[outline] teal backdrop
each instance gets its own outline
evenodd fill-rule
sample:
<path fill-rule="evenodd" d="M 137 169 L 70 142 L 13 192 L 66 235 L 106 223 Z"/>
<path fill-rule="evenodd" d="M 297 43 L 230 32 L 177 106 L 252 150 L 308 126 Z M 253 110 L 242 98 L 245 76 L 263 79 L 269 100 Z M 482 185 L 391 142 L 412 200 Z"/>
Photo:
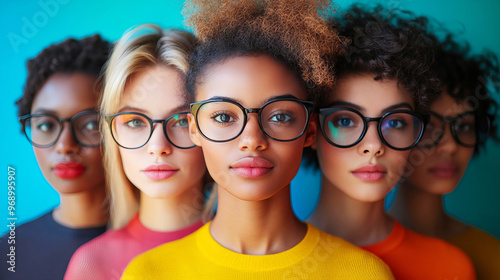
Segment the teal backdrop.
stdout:
<path fill-rule="evenodd" d="M 108 40 L 117 40 L 128 28 L 145 23 L 155 23 L 165 27 L 178 27 L 183 28 L 182 1 L 102 1 L 62 0 L 18 1 L 0 0 L 0 78 L 4 87 L 0 89 L 2 122 L 5 126 L 0 137 L 1 150 L 0 169 L 0 225 L 0 236 L 7 232 L 8 202 L 7 194 L 8 166 L 14 167 L 16 171 L 16 215 L 18 224 L 31 220 L 57 206 L 59 202 L 58 194 L 48 185 L 39 169 L 31 146 L 21 133 L 14 103 L 22 94 L 24 82 L 27 75 L 25 66 L 26 60 L 35 56 L 44 48 L 52 43 L 58 42 L 70 37 L 80 38 L 95 33 L 99 33 Z M 455 192 L 446 196 L 445 201 L 447 210 L 456 217 L 485 230 L 500 238 L 500 145 L 489 142 L 487 152 L 472 160 L 464 178 Z M 500 24 L 497 19 L 500 14 L 500 0 L 479 0 L 475 1 L 453 0 L 390 0 L 380 2 L 388 7 L 412 10 L 417 14 L 433 17 L 471 43 L 473 50 L 478 51 L 488 47 L 500 56 Z M 302 169 L 292 183 L 292 203 L 297 216 L 302 219 L 307 218 L 313 210 L 318 197 L 320 179 L 318 174 L 310 170 Z M 355 1 L 337 1 L 339 8 L 345 8 Z"/>

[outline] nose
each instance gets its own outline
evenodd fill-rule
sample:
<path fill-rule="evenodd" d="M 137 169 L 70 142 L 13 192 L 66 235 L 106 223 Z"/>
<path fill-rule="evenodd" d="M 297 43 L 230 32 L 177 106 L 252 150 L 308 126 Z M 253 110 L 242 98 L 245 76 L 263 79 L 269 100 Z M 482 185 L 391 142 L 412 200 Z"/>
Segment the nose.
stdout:
<path fill-rule="evenodd" d="M 56 143 L 56 152 L 62 154 L 66 154 L 77 153 L 79 150 L 79 145 L 75 138 L 74 137 L 71 132 L 70 125 L 69 123 L 63 123 L 63 125 L 61 133 Z"/>
<path fill-rule="evenodd" d="M 151 155 L 161 156 L 168 155 L 172 153 L 172 145 L 167 139 L 163 129 L 163 125 L 160 123 L 156 123 L 154 124 L 153 125 L 153 132 L 147 144 L 147 152 Z"/>
<path fill-rule="evenodd" d="M 456 141 L 452 136 L 450 124 L 447 124 L 445 129 L 444 130 L 443 135 L 438 144 L 436 147 L 436 151 L 439 153 L 452 154 L 456 151 L 458 147 L 458 143 Z"/>
<path fill-rule="evenodd" d="M 368 123 L 368 127 L 365 135 L 361 141 L 358 145 L 358 152 L 363 155 L 375 156 L 378 157 L 384 155 L 385 147 L 381 139 L 377 129 L 377 123 L 373 122 L 374 123 Z"/>
<path fill-rule="evenodd" d="M 258 115 L 253 113 L 249 115 L 246 124 L 243 131 L 239 137 L 238 146 L 240 150 L 245 151 L 262 151 L 268 149 L 268 140 L 267 138 L 261 129 L 258 122 Z"/>

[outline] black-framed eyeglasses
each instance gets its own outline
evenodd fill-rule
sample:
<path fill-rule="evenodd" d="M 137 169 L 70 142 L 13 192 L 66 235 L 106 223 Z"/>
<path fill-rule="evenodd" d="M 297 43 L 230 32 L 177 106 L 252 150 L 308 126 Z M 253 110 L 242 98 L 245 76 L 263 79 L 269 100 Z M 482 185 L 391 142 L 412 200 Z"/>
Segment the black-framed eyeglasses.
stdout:
<path fill-rule="evenodd" d="M 133 112 L 123 112 L 121 113 L 106 115 L 105 120 L 109 125 L 112 136 L 115 142 L 121 147 L 127 149 L 137 149 L 143 147 L 149 141 L 154 130 L 154 123 L 161 123 L 166 139 L 174 146 L 181 149 L 187 149 L 195 147 L 189 136 L 187 112 L 183 112 L 171 115 L 167 119 L 153 120 L 141 113 Z"/>
<path fill-rule="evenodd" d="M 62 132 L 64 122 L 69 122 L 72 136 L 79 145 L 86 147 L 96 147 L 100 145 L 101 141 L 101 135 L 99 131 L 99 116 L 96 110 L 86 110 L 80 112 L 69 118 L 60 118 L 55 115 L 47 113 L 32 114 L 22 115 L 19 119 L 22 125 L 22 129 L 27 138 L 32 145 L 41 148 L 45 148 L 53 146 L 58 140 Z"/>
<path fill-rule="evenodd" d="M 412 111 L 408 110 L 395 110 L 388 112 L 381 117 L 375 118 L 365 117 L 358 111 L 349 107 L 333 107 L 320 109 L 319 114 L 319 121 L 322 133 L 324 137 L 331 145 L 342 148 L 346 148 L 353 147 L 361 141 L 367 132 L 368 122 L 374 121 L 378 123 L 377 130 L 381 140 L 386 146 L 395 150 L 406 150 L 410 149 L 416 145 L 422 136 L 428 118 Z"/>
<path fill-rule="evenodd" d="M 307 127 L 313 107 L 313 102 L 286 97 L 268 101 L 259 108 L 245 108 L 237 102 L 225 98 L 211 99 L 191 104 L 191 111 L 196 121 L 196 125 L 202 136 L 208 140 L 215 142 L 225 142 L 230 141 L 238 137 L 243 131 L 246 125 L 249 113 L 257 113 L 259 126 L 263 133 L 271 139 L 283 142 L 295 140 L 302 136 Z"/>
<path fill-rule="evenodd" d="M 435 112 L 431 112 L 431 117 L 429 123 L 426 128 L 422 138 L 418 145 L 419 147 L 428 148 L 436 146 L 442 139 L 446 128 L 446 124 L 449 124 L 451 134 L 455 142 L 465 147 L 475 147 L 478 140 L 478 130 L 488 130 L 489 126 L 489 119 L 485 118 L 482 124 L 478 124 L 473 111 L 469 111 L 453 116 L 443 116 Z"/>

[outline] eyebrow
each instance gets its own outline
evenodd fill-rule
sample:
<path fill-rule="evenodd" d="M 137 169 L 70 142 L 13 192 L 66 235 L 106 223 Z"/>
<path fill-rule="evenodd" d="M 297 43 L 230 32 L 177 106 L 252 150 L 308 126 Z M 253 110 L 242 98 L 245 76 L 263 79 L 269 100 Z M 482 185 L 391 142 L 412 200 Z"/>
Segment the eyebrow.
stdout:
<path fill-rule="evenodd" d="M 140 108 L 128 106 L 126 106 L 121 108 L 120 108 L 117 113 L 126 112 L 138 112 L 147 115 L 148 111 Z M 189 110 L 189 106 L 186 104 L 182 104 L 184 105 L 181 105 L 171 109 L 168 113 L 169 116 L 177 113 L 184 112 L 188 112 Z"/>
<path fill-rule="evenodd" d="M 33 114 L 48 114 L 57 115 L 59 114 L 55 111 L 47 109 L 41 108 L 39 108 L 32 113 Z M 77 113 L 84 111 L 90 110 L 94 110 L 97 108 L 88 108 L 78 111 Z"/>
<path fill-rule="evenodd" d="M 366 112 L 366 109 L 363 107 L 353 103 L 344 101 L 334 101 L 326 106 L 326 108 L 336 106 L 343 106 L 350 107 L 357 110 L 362 112 Z M 381 114 L 384 114 L 388 112 L 396 109 L 407 108 L 411 110 L 413 110 L 412 106 L 409 103 L 405 102 L 400 102 L 402 103 L 395 104 L 388 107 L 387 107 L 381 111 Z"/>
<path fill-rule="evenodd" d="M 273 96 L 265 100 L 262 104 L 264 104 L 271 101 L 279 99 L 288 98 L 292 99 L 301 100 L 295 96 L 291 94 L 283 94 L 281 95 Z M 235 102 L 241 105 L 241 100 L 225 96 L 215 96 L 208 99 L 209 100 L 221 99 L 225 101 L 230 101 Z"/>

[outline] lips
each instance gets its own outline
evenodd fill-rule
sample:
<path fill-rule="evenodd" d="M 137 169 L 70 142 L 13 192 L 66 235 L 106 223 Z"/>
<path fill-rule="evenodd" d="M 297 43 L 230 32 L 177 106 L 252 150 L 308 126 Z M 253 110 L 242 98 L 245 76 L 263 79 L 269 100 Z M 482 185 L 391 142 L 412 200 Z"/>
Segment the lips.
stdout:
<path fill-rule="evenodd" d="M 442 162 L 429 169 L 430 173 L 439 178 L 451 178 L 457 175 L 459 171 L 459 166 L 456 164 L 452 162 Z"/>
<path fill-rule="evenodd" d="M 61 162 L 63 163 L 58 163 L 54 168 L 54 174 L 58 177 L 64 179 L 73 179 L 78 177 L 85 172 L 85 168 L 82 164 L 75 162 Z"/>
<path fill-rule="evenodd" d="M 368 164 L 370 165 L 365 165 L 359 168 L 352 171 L 351 172 L 354 176 L 364 181 L 371 182 L 373 182 L 378 181 L 382 179 L 386 176 L 387 172 L 384 168 L 379 165 L 374 165 Z"/>
<path fill-rule="evenodd" d="M 170 166 L 166 164 L 155 164 L 149 166 L 143 170 L 142 171 L 145 176 L 152 180 L 158 181 L 167 179 L 176 174 L 179 170 L 180 169 L 176 168 Z"/>
<path fill-rule="evenodd" d="M 230 169 L 237 174 L 243 177 L 248 178 L 258 178 L 263 176 L 269 172 L 274 168 L 274 164 L 263 158 L 259 157 L 246 157 L 236 162 L 230 166 Z"/>

